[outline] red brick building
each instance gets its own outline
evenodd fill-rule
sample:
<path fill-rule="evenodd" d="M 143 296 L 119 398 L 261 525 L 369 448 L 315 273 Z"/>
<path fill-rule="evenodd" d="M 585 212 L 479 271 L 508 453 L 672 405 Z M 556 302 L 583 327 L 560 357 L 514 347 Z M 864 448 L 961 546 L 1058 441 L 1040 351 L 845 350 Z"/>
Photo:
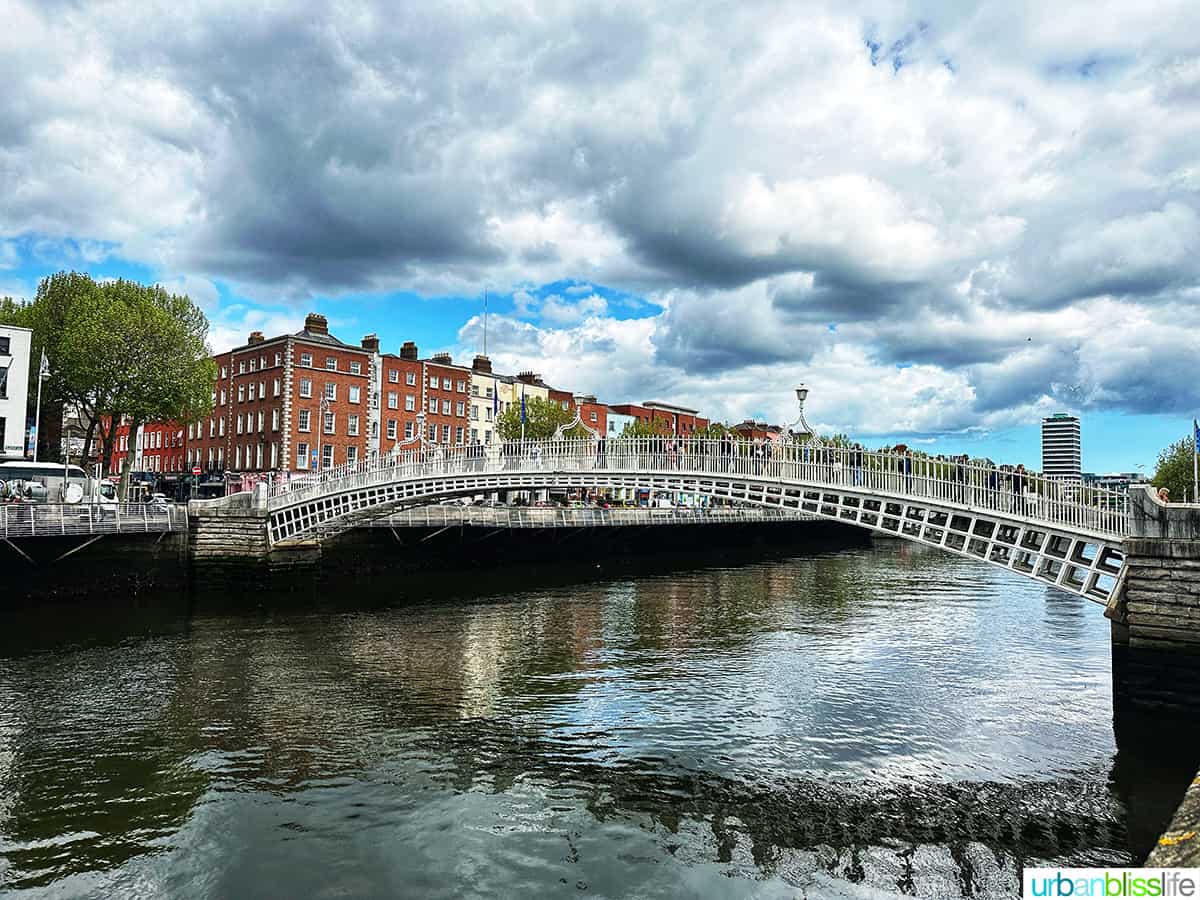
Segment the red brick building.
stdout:
<path fill-rule="evenodd" d="M 472 372 L 470 368 L 454 364 L 449 354 L 439 353 L 426 360 L 420 359 L 417 345 L 409 340 L 403 344 L 399 355 L 383 354 L 378 358 L 381 374 L 380 397 L 381 434 L 378 446 L 382 453 L 397 447 L 418 446 L 417 438 L 423 427 L 425 442 L 446 446 L 460 446 L 468 443 Z"/>
<path fill-rule="evenodd" d="M 609 406 L 614 412 L 632 417 L 642 423 L 662 423 L 668 433 L 683 437 L 691 435 L 696 431 L 707 427 L 710 421 L 700 416 L 697 410 L 665 403 L 660 401 L 645 401 L 641 404 L 616 404 Z"/>
<path fill-rule="evenodd" d="M 176 422 L 144 424 L 140 429 L 137 445 L 132 449 L 134 454 L 132 470 L 168 474 L 182 473 L 186 464 L 186 441 L 184 429 Z M 117 425 L 110 474 L 119 474 L 129 452 L 130 422 L 126 419 Z"/>

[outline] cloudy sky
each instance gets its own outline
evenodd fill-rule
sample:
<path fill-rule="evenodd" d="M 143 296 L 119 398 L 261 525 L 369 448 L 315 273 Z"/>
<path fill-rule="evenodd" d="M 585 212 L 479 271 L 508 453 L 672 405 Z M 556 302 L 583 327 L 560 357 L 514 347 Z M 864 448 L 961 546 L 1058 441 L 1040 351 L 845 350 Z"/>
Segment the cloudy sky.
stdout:
<path fill-rule="evenodd" d="M 308 309 L 323 311 L 346 341 L 376 330 L 392 351 L 406 338 L 465 357 L 481 346 L 480 296 L 490 290 L 489 354 L 505 369 L 535 368 L 554 384 L 620 400 L 675 399 L 724 418 L 794 419 L 793 384 L 810 384 L 810 422 L 880 443 L 897 440 L 1036 463 L 1039 417 L 1066 408 L 1084 416 L 1086 469 L 1116 470 L 1147 462 L 1200 411 L 1200 5 L 1191 0 L 1058 3 L 637 3 L 480 4 L 87 2 L 0 0 L 0 294 L 31 296 L 40 276 L 63 267 L 160 281 L 188 293 L 210 313 L 215 350 L 243 341 L 249 329 L 295 330 Z"/>

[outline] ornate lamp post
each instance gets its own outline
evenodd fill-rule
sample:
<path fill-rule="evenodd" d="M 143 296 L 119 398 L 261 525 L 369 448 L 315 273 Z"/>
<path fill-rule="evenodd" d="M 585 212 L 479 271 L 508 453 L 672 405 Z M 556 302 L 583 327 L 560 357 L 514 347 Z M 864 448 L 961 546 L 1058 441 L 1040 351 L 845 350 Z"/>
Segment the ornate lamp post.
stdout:
<path fill-rule="evenodd" d="M 319 429 L 318 434 L 318 448 L 317 471 L 319 474 L 323 465 L 323 436 L 325 432 L 324 425 L 325 416 L 329 409 L 329 399 L 327 395 L 323 395 L 319 403 L 319 416 L 320 420 L 318 424 Z"/>
<path fill-rule="evenodd" d="M 804 404 L 808 394 L 808 390 L 803 383 L 794 388 L 799 410 L 799 418 L 788 426 L 794 440 L 803 441 L 810 440 L 814 435 L 812 428 L 807 422 L 804 415 Z"/>

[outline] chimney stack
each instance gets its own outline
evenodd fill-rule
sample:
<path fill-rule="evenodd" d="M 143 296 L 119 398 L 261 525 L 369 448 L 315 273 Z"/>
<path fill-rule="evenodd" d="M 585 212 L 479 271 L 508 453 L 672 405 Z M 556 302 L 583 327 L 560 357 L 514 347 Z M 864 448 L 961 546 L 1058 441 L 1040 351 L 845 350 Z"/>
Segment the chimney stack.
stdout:
<path fill-rule="evenodd" d="M 539 383 L 541 379 L 540 374 L 532 371 L 525 371 L 518 374 L 517 377 L 518 381 L 531 385 Z"/>
<path fill-rule="evenodd" d="M 431 361 L 435 363 L 447 365 L 452 365 L 452 358 L 450 353 L 446 352 L 437 352 L 431 357 Z"/>
<path fill-rule="evenodd" d="M 361 344 L 363 348 L 374 353 L 379 353 L 380 341 L 377 334 L 372 333 L 367 335 L 362 338 Z"/>
<path fill-rule="evenodd" d="M 402 344 L 399 355 L 401 359 L 413 361 L 418 360 L 418 346 L 412 341 L 407 341 Z"/>
<path fill-rule="evenodd" d="M 326 317 L 316 313 L 310 313 L 306 316 L 305 323 L 305 330 L 315 334 L 328 334 L 328 326 Z"/>
<path fill-rule="evenodd" d="M 472 365 L 472 371 L 483 374 L 492 374 L 492 368 L 489 357 L 480 354 L 475 356 Z"/>
<path fill-rule="evenodd" d="M 265 339 L 262 331 L 256 331 L 258 330 L 250 332 L 248 339 L 248 344 L 253 345 L 263 343 Z"/>

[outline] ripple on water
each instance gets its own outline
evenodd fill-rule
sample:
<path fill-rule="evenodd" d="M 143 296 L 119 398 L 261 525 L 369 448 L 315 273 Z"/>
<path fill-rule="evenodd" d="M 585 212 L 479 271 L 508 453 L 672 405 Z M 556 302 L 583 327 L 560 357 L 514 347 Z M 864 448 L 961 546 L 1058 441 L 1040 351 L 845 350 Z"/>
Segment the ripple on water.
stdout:
<path fill-rule="evenodd" d="M 874 549 L 612 580 L 454 604 L 407 597 L 404 578 L 395 578 L 396 603 L 369 608 L 196 616 L 167 635 L 0 660 L 0 887 L 33 892 L 213 896 L 331 893 L 478 896 L 584 892 L 598 896 L 889 896 L 1012 897 L 1020 865 L 1030 860 L 1126 862 L 1124 806 L 1114 793 L 1107 623 L 1088 603 L 964 560 L 883 543 Z"/>

